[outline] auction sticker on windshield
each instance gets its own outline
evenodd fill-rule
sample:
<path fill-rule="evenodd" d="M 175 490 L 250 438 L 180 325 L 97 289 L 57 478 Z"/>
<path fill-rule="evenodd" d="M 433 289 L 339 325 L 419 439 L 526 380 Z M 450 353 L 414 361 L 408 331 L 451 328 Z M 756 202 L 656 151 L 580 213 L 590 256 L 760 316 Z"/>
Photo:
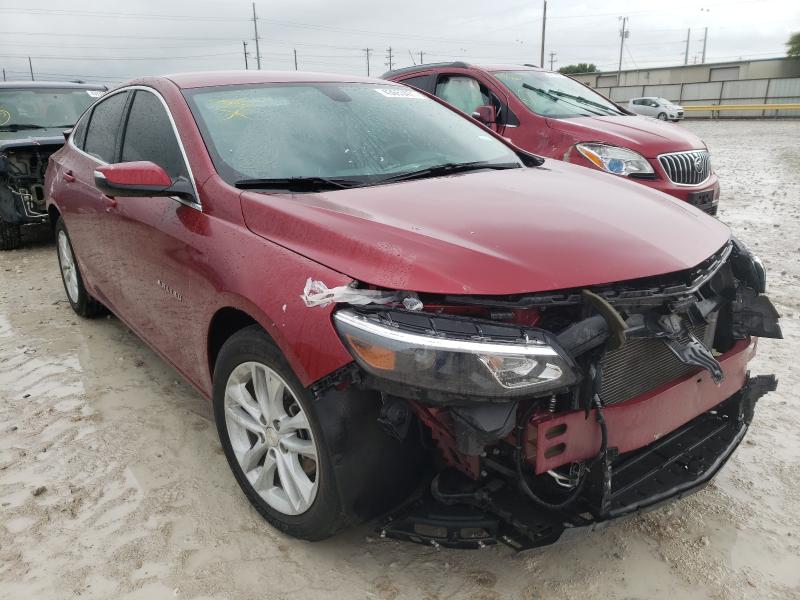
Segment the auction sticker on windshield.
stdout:
<path fill-rule="evenodd" d="M 391 87 L 393 88 L 375 88 L 376 92 L 388 98 L 424 98 L 423 95 L 409 88 Z"/>

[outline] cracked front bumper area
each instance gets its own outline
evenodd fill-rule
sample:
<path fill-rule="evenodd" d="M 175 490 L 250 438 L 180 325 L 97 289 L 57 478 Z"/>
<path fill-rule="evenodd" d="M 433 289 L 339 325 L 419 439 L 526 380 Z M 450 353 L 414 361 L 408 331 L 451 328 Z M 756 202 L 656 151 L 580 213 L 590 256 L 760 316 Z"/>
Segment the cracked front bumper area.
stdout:
<path fill-rule="evenodd" d="M 480 488 L 470 487 L 471 483 L 451 472 L 446 472 L 434 479 L 430 493 L 412 503 L 386 521 L 380 529 L 381 535 L 436 546 L 460 548 L 480 548 L 500 541 L 520 550 L 554 543 L 565 533 L 597 526 L 605 522 L 651 510 L 664 503 L 684 497 L 705 487 L 721 469 L 741 442 L 752 419 L 754 407 L 759 398 L 777 387 L 774 375 L 747 378 L 745 386 L 729 398 L 648 446 L 612 457 L 603 465 L 589 474 L 589 482 L 578 501 L 568 510 L 546 510 L 530 502 L 523 493 L 508 484 L 496 480 Z"/>

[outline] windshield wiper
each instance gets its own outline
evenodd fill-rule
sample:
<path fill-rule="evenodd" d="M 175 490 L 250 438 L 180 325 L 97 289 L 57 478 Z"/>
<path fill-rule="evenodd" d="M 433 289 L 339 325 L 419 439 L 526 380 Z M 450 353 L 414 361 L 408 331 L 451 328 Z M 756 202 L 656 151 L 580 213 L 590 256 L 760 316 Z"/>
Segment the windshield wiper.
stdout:
<path fill-rule="evenodd" d="M 32 124 L 23 124 L 25 123 L 18 124 L 13 124 L 0 126 L 1 131 L 2 130 L 12 131 L 27 130 L 42 129 L 46 129 L 46 127 L 40 125 Z"/>
<path fill-rule="evenodd" d="M 315 177 L 308 177 L 268 178 L 258 179 L 247 179 L 236 181 L 234 185 L 240 189 L 254 189 L 277 190 L 300 191 L 317 191 L 339 189 L 345 189 L 364 185 L 363 182 L 354 180 L 338 178 Z"/>
<path fill-rule="evenodd" d="M 377 179 L 373 184 L 379 184 L 441 176 L 478 170 L 487 169 L 499 170 L 521 168 L 520 164 L 515 162 L 503 163 L 496 163 L 488 161 L 474 161 L 463 163 L 446 163 L 404 173 L 400 173 L 383 178 Z"/>
<path fill-rule="evenodd" d="M 522 83 L 522 87 L 529 90 L 540 94 L 546 97 L 555 102 L 561 101 L 560 98 L 545 90 L 541 88 L 535 87 L 525 82 Z"/>
<path fill-rule="evenodd" d="M 571 99 L 603 110 L 610 114 L 618 115 L 624 114 L 600 103 L 588 99 L 582 96 L 578 96 L 551 89 L 549 93 L 562 97 Z"/>

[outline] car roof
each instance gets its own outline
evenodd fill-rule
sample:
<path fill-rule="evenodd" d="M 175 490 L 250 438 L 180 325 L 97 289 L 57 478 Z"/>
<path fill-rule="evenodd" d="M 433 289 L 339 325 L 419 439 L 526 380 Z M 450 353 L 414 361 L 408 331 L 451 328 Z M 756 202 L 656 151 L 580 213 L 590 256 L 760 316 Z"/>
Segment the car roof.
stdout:
<path fill-rule="evenodd" d="M 473 64 L 459 61 L 451 62 L 428 63 L 397 69 L 384 73 L 380 78 L 391 78 L 396 76 L 416 73 L 434 69 L 458 68 L 465 69 L 475 69 L 488 72 L 503 71 L 516 71 L 520 70 L 543 71 L 548 71 L 534 65 L 526 64 L 522 65 L 516 64 Z"/>
<path fill-rule="evenodd" d="M 99 90 L 104 91 L 109 88 L 105 85 L 70 82 L 48 81 L 12 81 L 0 82 L 0 89 L 78 89 Z"/>
<path fill-rule="evenodd" d="M 386 85 L 386 81 L 375 78 L 327 73 L 298 71 L 274 71 L 241 70 L 233 71 L 197 72 L 170 74 L 163 77 L 183 89 L 218 86 L 263 84 L 268 83 L 310 83 L 331 82 L 354 83 L 372 83 Z M 140 80 L 134 80 L 123 85 L 130 85 L 139 82 L 148 83 L 153 78 L 145 78 Z"/>

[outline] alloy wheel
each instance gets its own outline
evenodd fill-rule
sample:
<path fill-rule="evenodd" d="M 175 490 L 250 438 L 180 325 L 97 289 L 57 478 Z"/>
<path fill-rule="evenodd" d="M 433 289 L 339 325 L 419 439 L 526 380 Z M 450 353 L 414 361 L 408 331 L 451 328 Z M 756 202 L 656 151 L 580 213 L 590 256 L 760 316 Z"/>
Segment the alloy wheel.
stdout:
<path fill-rule="evenodd" d="M 319 463 L 317 447 L 307 416 L 297 398 L 281 376 L 268 366 L 258 362 L 246 362 L 237 366 L 229 377 L 225 389 L 224 408 L 225 424 L 234 454 L 241 469 L 252 487 L 270 507 L 286 515 L 298 515 L 307 511 L 315 500 L 319 483 Z"/>
<path fill-rule="evenodd" d="M 77 303 L 79 299 L 79 292 L 77 268 L 72 250 L 66 233 L 63 230 L 58 232 L 58 242 L 57 240 L 59 260 L 62 275 L 65 286 L 70 299 L 73 303 Z"/>

